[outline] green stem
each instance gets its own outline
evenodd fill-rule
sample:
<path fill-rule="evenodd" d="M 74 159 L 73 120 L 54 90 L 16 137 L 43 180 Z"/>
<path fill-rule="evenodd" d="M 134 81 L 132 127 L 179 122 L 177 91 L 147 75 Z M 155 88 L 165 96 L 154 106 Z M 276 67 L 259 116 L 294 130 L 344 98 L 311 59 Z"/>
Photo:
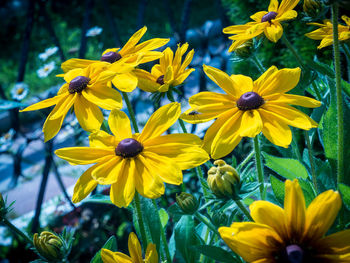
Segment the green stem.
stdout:
<path fill-rule="evenodd" d="M 294 47 L 289 41 L 285 35 L 284 33 L 282 36 L 282 40 L 289 49 L 293 54 L 302 68 L 305 69 L 305 63 L 304 65 L 303 60 L 298 53 Z"/>
<path fill-rule="evenodd" d="M 259 59 L 254 53 L 251 57 L 252 61 L 253 61 L 260 72 L 263 73 L 267 70 L 265 68 Z"/>
<path fill-rule="evenodd" d="M 136 214 L 139 226 L 143 247 L 144 253 L 148 244 L 147 235 L 145 229 L 144 221 L 142 215 L 141 207 L 140 202 L 140 198 L 138 193 L 136 192 L 135 191 L 134 202 L 136 210 Z"/>
<path fill-rule="evenodd" d="M 23 238 L 26 242 L 33 246 L 33 240 L 26 234 L 22 231 L 19 229 L 8 220 L 5 218 L 3 218 L 2 222 L 10 229 L 14 232 L 19 236 Z"/>
<path fill-rule="evenodd" d="M 182 119 L 178 119 L 178 120 L 183 132 L 186 133 L 187 133 L 187 129 L 186 128 L 183 120 Z M 175 100 L 173 96 L 172 90 L 171 87 L 168 91 L 168 96 L 171 102 L 175 102 Z"/>
<path fill-rule="evenodd" d="M 239 208 L 250 221 L 254 221 L 246 207 L 245 207 L 241 201 L 242 200 L 237 199 L 233 199 L 236 204 Z"/>
<path fill-rule="evenodd" d="M 302 164 L 302 159 L 299 149 L 299 147 L 295 139 L 295 136 L 292 136 L 292 148 L 294 151 L 296 156 L 300 163 L 301 162 Z"/>
<path fill-rule="evenodd" d="M 332 6 L 332 12 L 333 34 L 333 45 L 334 61 L 335 71 L 336 79 L 335 77 L 336 85 L 336 92 L 337 110 L 338 116 L 337 120 L 338 130 L 338 144 L 337 177 L 337 184 L 343 183 L 344 179 L 344 148 L 343 150 L 344 142 L 343 117 L 343 105 L 341 85 L 341 75 L 340 58 L 340 54 L 338 32 L 338 4 L 334 3 Z"/>
<path fill-rule="evenodd" d="M 167 262 L 171 263 L 172 262 L 168 245 L 165 234 L 163 227 L 161 225 L 160 229 L 161 237 L 161 241 L 162 241 L 165 253 Z M 155 199 L 152 199 L 152 203 L 155 209 L 158 211 L 158 207 L 156 203 Z M 159 214 L 158 212 L 159 221 L 161 221 L 160 218 Z"/>
<path fill-rule="evenodd" d="M 262 200 L 264 200 L 264 179 L 262 161 L 261 156 L 261 152 L 260 147 L 259 140 L 258 136 L 255 136 L 253 140 L 254 142 L 255 160 L 257 173 L 258 175 L 258 180 L 260 184 L 260 195 Z"/>
<path fill-rule="evenodd" d="M 253 151 L 251 151 L 245 159 L 237 166 L 237 170 L 240 171 L 242 168 L 243 167 L 249 162 L 254 155 L 256 153 Z"/>
<path fill-rule="evenodd" d="M 304 134 L 306 139 L 308 151 L 309 158 L 311 169 L 313 185 L 314 185 L 316 192 L 317 193 L 318 193 L 318 189 L 317 178 L 315 169 L 315 165 L 313 157 L 313 153 L 309 136 L 307 131 L 304 131 Z"/>
<path fill-rule="evenodd" d="M 312 83 L 311 83 L 313 87 L 313 89 L 316 94 L 317 99 L 320 101 L 322 100 L 322 97 L 315 82 L 316 81 L 312 81 Z"/>
<path fill-rule="evenodd" d="M 197 166 L 195 169 L 195 171 L 199 181 L 200 181 L 202 188 L 204 196 L 205 201 L 208 202 L 207 197 L 209 194 L 206 187 L 205 188 L 204 179 L 205 181 L 203 174 L 201 167 L 202 166 Z"/>
<path fill-rule="evenodd" d="M 131 104 L 127 94 L 126 92 L 122 92 L 123 97 L 127 105 L 127 107 L 133 126 L 136 133 L 140 133 L 139 132 L 136 119 L 135 117 L 135 113 L 134 112 Z"/>
<path fill-rule="evenodd" d="M 214 225 L 209 221 L 209 219 L 202 215 L 198 212 L 197 211 L 194 215 L 199 221 L 203 223 L 211 230 L 217 235 L 220 236 L 219 232 L 218 231 Z"/>

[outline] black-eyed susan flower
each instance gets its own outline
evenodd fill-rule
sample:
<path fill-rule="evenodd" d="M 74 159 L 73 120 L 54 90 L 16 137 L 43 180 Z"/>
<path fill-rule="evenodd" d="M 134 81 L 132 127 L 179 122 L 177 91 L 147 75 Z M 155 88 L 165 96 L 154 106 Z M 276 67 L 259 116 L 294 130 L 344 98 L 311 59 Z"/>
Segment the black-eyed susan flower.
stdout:
<path fill-rule="evenodd" d="M 290 144 L 292 139 L 292 134 L 289 126 L 295 127 L 306 130 L 317 127 L 317 123 L 302 112 L 288 105 L 295 105 L 312 108 L 321 106 L 320 102 L 311 98 L 296 95 L 284 94 L 296 86 L 299 81 L 301 71 L 300 68 L 278 70 L 275 66 L 271 67 L 254 82 L 250 77 L 239 75 L 233 75 L 229 76 L 224 72 L 216 68 L 204 65 L 203 67 L 206 75 L 218 85 L 226 94 L 211 92 L 201 92 L 193 96 L 189 99 L 190 109 L 181 115 L 181 119 L 190 123 L 200 123 L 215 119 L 217 120 L 210 126 L 205 135 L 204 140 L 204 148 L 211 154 L 212 158 L 217 159 L 229 154 L 236 146 L 240 141 L 242 137 L 254 137 L 262 132 L 269 141 L 276 145 L 287 148 Z"/>
<path fill-rule="evenodd" d="M 325 236 L 327 232 L 334 222 L 341 207 L 341 199 L 339 193 L 329 190 L 316 197 L 306 209 L 303 193 L 297 180 L 291 181 L 287 180 L 285 183 L 285 190 L 284 209 L 274 204 L 267 201 L 256 201 L 250 207 L 251 215 L 255 222 L 246 222 L 234 223 L 229 227 L 223 227 L 219 228 L 219 232 L 226 244 L 246 261 L 256 263 L 260 262 L 279 263 L 291 262 L 300 263 L 312 262 L 323 263 L 331 263 L 350 262 L 350 230 L 347 230 Z"/>
<path fill-rule="evenodd" d="M 317 23 L 309 23 L 309 25 L 319 26 L 320 28 L 316 30 L 306 34 L 304 35 L 312 39 L 317 40 L 322 40 L 320 44 L 317 48 L 320 49 L 329 46 L 333 44 L 333 25 L 330 20 L 325 20 L 324 19 L 323 24 Z M 342 19 L 346 24 L 346 26 L 339 24 L 338 27 L 339 41 L 345 41 L 349 39 L 350 39 L 350 18 L 344 15 L 343 14 Z"/>
<path fill-rule="evenodd" d="M 74 106 L 74 112 L 81 126 L 84 130 L 92 132 L 99 129 L 103 121 L 103 115 L 99 107 L 109 110 L 122 108 L 122 98 L 118 91 L 107 86 L 107 83 L 115 76 L 114 72 L 105 70 L 104 63 L 95 64 L 83 69 L 75 69 L 70 71 L 64 75 L 65 84 L 60 89 L 55 97 L 47 99 L 32 105 L 20 111 L 23 112 L 37 110 L 49 107 L 55 105 L 55 106 L 47 118 L 44 124 L 43 129 L 45 141 L 52 139 L 57 134 L 61 127 L 65 117 L 70 108 Z"/>
<path fill-rule="evenodd" d="M 126 67 L 126 71 L 120 71 L 121 67 L 119 66 L 115 68 L 112 67 L 107 70 L 114 70 L 117 74 L 112 81 L 113 85 L 118 89 L 125 92 L 130 92 L 136 88 L 138 83 L 138 80 L 132 69 L 133 69 L 140 64 L 152 61 L 158 59 L 163 56 L 162 52 L 154 51 L 154 50 L 163 46 L 169 41 L 169 39 L 157 38 L 151 39 L 138 44 L 138 43 L 147 30 L 147 27 L 143 27 L 134 34 L 122 48 L 114 48 L 105 50 L 102 54 L 100 60 L 75 59 L 70 59 L 60 65 L 65 73 L 66 72 L 75 68 L 84 68 L 93 63 L 103 61 L 112 64 L 118 63 Z"/>
<path fill-rule="evenodd" d="M 271 0 L 267 11 L 260 11 L 256 13 L 250 17 L 255 22 L 249 22 L 244 25 L 235 25 L 227 27 L 223 29 L 223 33 L 228 34 L 232 34 L 234 35 L 228 38 L 234 41 L 233 42 L 229 49 L 229 53 L 233 51 L 247 41 L 264 33 L 269 40 L 273 42 L 277 42 L 281 37 L 283 33 L 283 28 L 280 22 L 288 20 L 293 19 L 297 16 L 297 12 L 292 9 L 298 4 L 300 0 L 282 0 L 280 6 L 277 0 Z"/>
<path fill-rule="evenodd" d="M 103 131 L 99 131 L 90 135 L 90 147 L 76 147 L 59 149 L 55 152 L 58 156 L 74 165 L 79 164 L 95 164 L 82 175 L 77 182 L 74 189 L 73 202 L 78 202 L 85 198 L 98 184 L 111 185 L 110 197 L 112 202 L 119 207 L 127 207 L 134 197 L 135 190 L 143 196 L 149 198 L 159 198 L 164 192 L 164 186 L 163 182 L 178 185 L 182 183 L 182 170 L 192 168 L 200 165 L 209 159 L 208 153 L 200 147 L 203 142 L 196 136 L 192 134 L 178 134 L 162 135 L 180 116 L 181 111 L 179 103 L 172 103 L 163 106 L 153 113 L 140 134 L 132 134 L 130 122 L 126 114 L 118 110 L 113 110 L 109 116 L 108 123 L 113 135 L 110 135 Z"/>
<path fill-rule="evenodd" d="M 150 92 L 164 92 L 168 91 L 170 87 L 179 85 L 183 83 L 186 79 L 195 69 L 186 69 L 192 60 L 194 54 L 194 50 L 189 51 L 183 62 L 182 57 L 188 49 L 188 44 L 186 43 L 182 45 L 179 44 L 174 56 L 173 51 L 169 47 L 164 50 L 164 56 L 159 59 L 159 64 L 154 65 L 150 73 L 146 71 L 141 69 L 137 69 L 134 71 L 139 80 L 138 87 L 145 91 Z"/>
<path fill-rule="evenodd" d="M 129 234 L 128 243 L 128 247 L 130 256 L 124 254 L 120 252 L 113 252 L 107 249 L 102 248 L 101 255 L 103 263 L 159 263 L 158 254 L 155 245 L 151 243 L 147 246 L 145 258 L 143 260 L 141 246 L 139 241 L 136 236 L 133 232 Z"/>

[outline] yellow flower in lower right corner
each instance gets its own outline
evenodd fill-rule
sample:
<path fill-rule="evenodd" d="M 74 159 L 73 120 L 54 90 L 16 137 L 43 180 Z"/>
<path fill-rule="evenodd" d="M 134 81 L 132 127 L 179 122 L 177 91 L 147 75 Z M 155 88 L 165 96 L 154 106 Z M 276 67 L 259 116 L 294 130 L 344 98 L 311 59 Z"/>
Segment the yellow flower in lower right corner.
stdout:
<path fill-rule="evenodd" d="M 130 257 L 120 252 L 113 252 L 107 249 L 102 249 L 101 254 L 102 259 L 103 263 L 158 263 L 158 255 L 155 244 L 148 244 L 144 261 L 142 257 L 142 252 L 140 243 L 138 240 L 136 235 L 132 232 L 129 236 L 128 242 L 128 246 Z"/>
<path fill-rule="evenodd" d="M 298 84 L 301 72 L 300 68 L 291 69 L 287 68 L 279 70 L 274 66 L 270 67 L 264 74 L 254 81 L 249 77 L 241 75 L 228 75 L 224 72 L 213 67 L 203 65 L 203 69 L 207 76 L 219 86 L 226 94 L 211 92 L 201 92 L 189 98 L 189 103 L 191 108 L 179 117 L 188 123 L 201 123 L 216 119 L 216 120 L 208 129 L 204 137 L 204 144 L 203 148 L 211 155 L 213 159 L 218 159 L 227 155 L 236 147 L 243 137 L 255 137 L 261 132 L 273 144 L 287 148 L 290 144 L 292 139 L 291 126 L 306 130 L 317 127 L 318 124 L 302 112 L 289 105 L 296 105 L 311 108 L 319 107 L 322 103 L 309 97 L 289 94 L 285 94 Z"/>
<path fill-rule="evenodd" d="M 285 190 L 284 209 L 267 201 L 256 201 L 250 207 L 251 215 L 255 222 L 244 222 L 234 223 L 229 227 L 223 227 L 219 228 L 219 233 L 227 245 L 247 262 L 260 263 L 282 263 L 289 262 L 304 263 L 302 262 L 333 263 L 350 262 L 350 230 L 345 230 L 326 236 L 325 235 L 335 220 L 342 203 L 339 193 L 332 190 L 324 192 L 315 198 L 306 209 L 303 193 L 297 180 L 292 181 L 288 180 L 285 183 Z"/>

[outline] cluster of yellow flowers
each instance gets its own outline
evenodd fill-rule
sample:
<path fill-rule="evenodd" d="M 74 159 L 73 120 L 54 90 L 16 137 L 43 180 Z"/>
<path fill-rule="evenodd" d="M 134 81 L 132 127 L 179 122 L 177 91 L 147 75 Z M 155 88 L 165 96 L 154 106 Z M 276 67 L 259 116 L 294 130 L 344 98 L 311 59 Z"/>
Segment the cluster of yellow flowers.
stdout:
<path fill-rule="evenodd" d="M 183 58 L 188 49 L 188 44 L 179 45 L 175 53 L 168 47 L 162 52 L 154 51 L 166 44 L 170 39 L 153 39 L 138 43 L 147 30 L 145 26 L 135 33 L 122 48 L 106 49 L 99 60 L 71 59 L 62 64 L 63 74 L 59 75 L 67 82 L 61 87 L 56 96 L 27 107 L 23 111 L 30 111 L 55 106 L 44 123 L 43 130 L 46 142 L 51 139 L 59 132 L 66 115 L 72 107 L 82 128 L 91 133 L 89 137 L 90 147 L 73 147 L 60 149 L 55 152 L 58 156 L 73 165 L 94 164 L 81 175 L 74 188 L 73 202 L 80 202 L 99 185 L 111 185 L 110 197 L 112 202 L 119 207 L 127 207 L 133 199 L 136 191 L 145 197 L 154 199 L 164 194 L 164 183 L 179 185 L 183 182 L 182 171 L 201 165 L 211 158 L 218 159 L 231 153 L 243 137 L 255 137 L 261 132 L 273 144 L 287 148 L 292 140 L 291 126 L 306 130 L 317 127 L 317 123 L 308 116 L 290 105 L 312 108 L 319 107 L 322 102 L 303 96 L 286 94 L 299 83 L 301 68 L 290 68 L 278 69 L 273 65 L 257 79 L 253 81 L 249 76 L 228 74 L 214 67 L 203 65 L 204 73 L 222 89 L 223 93 L 201 92 L 189 98 L 190 109 L 182 113 L 180 104 L 175 102 L 162 106 L 152 114 L 141 132 L 135 126 L 133 134 L 128 116 L 122 110 L 122 97 L 118 91 L 131 92 L 137 87 L 147 92 L 166 92 L 183 83 L 194 69 L 188 68 L 194 54 L 193 49 Z M 250 206 L 251 214 L 255 222 L 235 223 L 229 228 L 223 227 L 218 230 L 225 242 L 248 262 L 286 262 L 293 257 L 309 257 L 305 262 L 327 262 L 347 262 L 350 257 L 349 243 L 345 244 L 341 240 L 349 241 L 350 232 L 346 231 L 322 238 L 333 222 L 341 204 L 339 194 L 330 190 L 320 195 L 306 210 L 304 198 L 297 181 L 286 181 L 285 210 L 265 201 L 257 201 Z M 283 29 L 281 22 L 295 18 L 297 14 L 294 8 L 300 0 L 283 0 L 280 5 L 277 0 L 271 0 L 268 10 L 259 12 L 251 16 L 254 21 L 246 24 L 227 27 L 223 31 L 234 36 L 228 37 L 234 41 L 228 51 L 232 51 L 248 41 L 263 34 L 271 41 L 276 42 L 282 37 Z M 106 262 L 158 262 L 158 255 L 154 245 L 149 245 L 143 261 L 140 244 L 135 234 L 129 236 L 130 257 L 118 252 L 102 250 L 102 260 Z M 193 124 L 215 120 L 206 133 L 203 140 L 192 134 L 173 134 L 163 135 L 179 118 Z M 323 39 L 320 48 L 332 44 L 332 26 L 328 20 L 323 24 L 312 24 L 322 27 L 306 36 L 316 39 Z M 340 40 L 350 39 L 350 19 L 344 16 L 344 20 L 348 26 L 339 26 Z M 108 122 L 112 135 L 100 129 L 104 118 L 100 108 L 110 110 Z M 141 64 L 158 59 L 160 63 L 153 66 L 151 72 L 136 68 Z M 310 246 L 317 250 L 308 252 L 304 248 Z M 326 201 L 329 205 L 321 207 Z"/>

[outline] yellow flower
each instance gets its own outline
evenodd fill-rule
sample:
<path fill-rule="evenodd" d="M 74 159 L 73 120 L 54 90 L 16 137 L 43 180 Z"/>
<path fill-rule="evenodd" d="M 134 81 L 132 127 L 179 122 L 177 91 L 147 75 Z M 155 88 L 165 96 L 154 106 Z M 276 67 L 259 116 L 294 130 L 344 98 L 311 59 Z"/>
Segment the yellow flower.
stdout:
<path fill-rule="evenodd" d="M 37 110 L 49 107 L 55 105 L 55 106 L 47 118 L 44 124 L 43 129 L 45 141 L 52 139 L 57 134 L 61 127 L 64 119 L 67 113 L 73 105 L 76 116 L 82 128 L 87 131 L 94 131 L 99 129 L 103 121 L 103 115 L 99 107 L 109 110 L 122 108 L 122 99 L 120 94 L 114 89 L 107 87 L 107 83 L 115 76 L 114 72 L 106 70 L 106 63 L 100 62 L 83 69 L 75 69 L 70 71 L 64 75 L 65 84 L 60 89 L 55 97 L 47 99 L 32 105 L 20 111 L 23 112 Z"/>
<path fill-rule="evenodd" d="M 234 223 L 229 227 L 223 227 L 219 228 L 219 232 L 222 238 L 231 249 L 242 257 L 246 262 L 263 263 L 305 262 L 330 263 L 350 262 L 350 229 L 326 236 L 325 235 L 333 223 L 341 206 L 341 199 L 339 193 L 329 190 L 316 197 L 306 209 L 304 196 L 297 180 L 291 181 L 287 180 L 285 183 L 285 192 L 284 209 L 267 201 L 256 201 L 250 207 L 251 215 L 255 222 L 246 222 Z"/>
<path fill-rule="evenodd" d="M 320 28 L 316 30 L 306 34 L 304 35 L 312 39 L 317 40 L 322 40 L 320 44 L 317 48 L 320 49 L 333 44 L 333 26 L 330 20 L 325 20 L 324 19 L 323 24 L 317 23 L 308 23 L 311 25 L 319 26 Z M 342 19 L 344 22 L 345 20 L 346 26 L 340 24 L 338 25 L 339 41 L 345 41 L 349 39 L 350 39 L 350 18 L 344 15 L 343 14 Z"/>
<path fill-rule="evenodd" d="M 127 207 L 134 197 L 135 190 L 145 197 L 150 198 L 159 198 L 164 192 L 164 186 L 163 182 L 178 185 L 182 183 L 182 170 L 195 167 L 209 160 L 208 154 L 200 147 L 202 142 L 198 137 L 192 134 L 176 134 L 162 135 L 178 118 L 181 111 L 179 103 L 171 103 L 158 109 L 147 122 L 141 134 L 132 134 L 130 122 L 126 114 L 118 110 L 113 110 L 109 116 L 108 123 L 113 135 L 110 135 L 103 131 L 99 131 L 90 135 L 90 147 L 76 147 L 59 149 L 55 152 L 58 156 L 74 165 L 97 163 L 89 168 L 78 180 L 74 189 L 73 202 L 78 202 L 85 198 L 98 184 L 111 185 L 110 197 L 112 202 L 119 207 Z"/>
<path fill-rule="evenodd" d="M 163 56 L 162 52 L 154 51 L 154 50 L 163 46 L 169 41 L 169 39 L 155 38 L 138 44 L 138 43 L 147 30 L 147 27 L 143 27 L 134 34 L 122 48 L 114 48 L 105 50 L 102 54 L 100 61 L 104 61 L 113 64 L 117 63 L 123 65 L 123 67 L 111 68 L 107 70 L 114 70 L 117 74 L 112 81 L 113 85 L 120 90 L 126 92 L 131 92 L 137 87 L 138 80 L 133 71 L 134 68 L 140 64 L 152 61 L 158 59 Z M 99 62 L 98 60 L 76 59 L 69 59 L 61 65 L 64 72 L 66 72 L 75 68 L 84 68 L 93 63 Z M 126 70 L 122 71 L 119 70 L 126 66 Z"/>
<path fill-rule="evenodd" d="M 233 42 L 229 49 L 229 53 L 233 51 L 247 41 L 264 33 L 269 40 L 273 42 L 277 42 L 281 37 L 283 33 L 283 26 L 279 23 L 288 20 L 293 19 L 297 16 L 297 12 L 293 8 L 298 4 L 300 0 L 282 0 L 280 6 L 277 0 L 271 0 L 267 11 L 261 11 L 256 13 L 250 17 L 255 22 L 249 22 L 244 25 L 236 25 L 227 27 L 223 29 L 223 33 L 228 34 L 235 34 L 228 38 L 234 41 Z"/>
<path fill-rule="evenodd" d="M 192 60 L 194 54 L 194 50 L 191 50 L 186 56 L 183 62 L 181 61 L 183 56 L 188 48 L 188 44 L 186 43 L 181 46 L 179 43 L 175 56 L 173 52 L 169 47 L 164 50 L 164 56 L 160 58 L 159 64 L 154 65 L 150 73 L 141 69 L 136 69 L 135 72 L 139 80 L 138 87 L 145 91 L 150 92 L 164 92 L 168 91 L 169 87 L 174 86 L 180 85 L 195 69 L 186 69 Z"/>
<path fill-rule="evenodd" d="M 287 148 L 291 142 L 292 138 L 292 134 L 288 125 L 307 130 L 318 126 L 315 122 L 302 112 L 290 106 L 288 104 L 313 108 L 322 105 L 319 101 L 307 97 L 288 94 L 284 94 L 296 86 L 299 81 L 301 71 L 300 68 L 278 70 L 275 66 L 271 67 L 254 82 L 250 77 L 239 75 L 233 75 L 229 76 L 221 70 L 208 66 L 204 65 L 204 70 L 207 76 L 226 92 L 226 94 L 211 92 L 201 92 L 191 97 L 189 101 L 191 108 L 182 115 L 181 119 L 190 123 L 200 123 L 209 121 L 213 119 L 217 119 L 210 127 L 207 131 L 204 138 L 204 148 L 211 154 L 212 158 L 217 159 L 229 154 L 236 146 L 240 141 L 242 137 L 254 137 L 262 132 L 268 140 L 276 145 Z"/>
<path fill-rule="evenodd" d="M 155 245 L 151 243 L 147 246 L 146 255 L 143 261 L 140 242 L 138 240 L 136 235 L 132 232 L 129 236 L 128 241 L 128 246 L 130 257 L 120 252 L 113 252 L 107 249 L 102 248 L 101 255 L 103 263 L 158 263 L 158 254 Z"/>

